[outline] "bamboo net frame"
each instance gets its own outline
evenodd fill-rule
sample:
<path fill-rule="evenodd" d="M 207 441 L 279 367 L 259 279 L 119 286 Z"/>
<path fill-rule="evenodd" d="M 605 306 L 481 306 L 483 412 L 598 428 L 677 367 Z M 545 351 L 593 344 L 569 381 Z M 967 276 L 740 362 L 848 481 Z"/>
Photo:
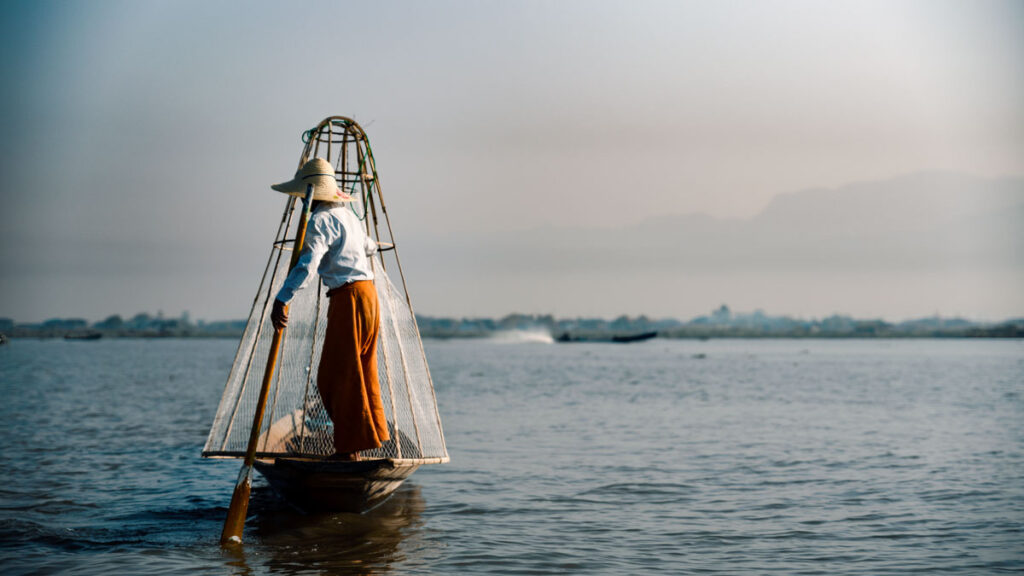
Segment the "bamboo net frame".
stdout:
<path fill-rule="evenodd" d="M 359 199 L 350 206 L 363 221 L 368 235 L 384 248 L 371 258 L 380 305 L 381 323 L 378 345 L 378 368 L 384 404 L 392 439 L 380 448 L 363 452 L 364 458 L 384 458 L 424 464 L 449 460 L 432 380 L 417 325 L 369 140 L 361 126 L 350 118 L 331 115 L 303 134 L 304 146 L 297 165 L 319 155 L 333 164 L 338 187 Z M 299 292 L 290 304 L 291 316 L 270 392 L 270 400 L 260 433 L 257 458 L 284 456 L 320 457 L 333 453 L 332 426 L 314 384 L 325 332 L 327 307 L 326 291 L 319 282 Z M 266 359 L 272 328 L 269 321 L 269 309 L 287 273 L 287 259 L 281 256 L 293 245 L 296 209 L 302 203 L 289 195 L 214 421 L 203 451 L 204 458 L 243 457 L 259 386 L 259 368 Z M 396 287 L 388 274 L 397 270 L 400 282 Z"/>

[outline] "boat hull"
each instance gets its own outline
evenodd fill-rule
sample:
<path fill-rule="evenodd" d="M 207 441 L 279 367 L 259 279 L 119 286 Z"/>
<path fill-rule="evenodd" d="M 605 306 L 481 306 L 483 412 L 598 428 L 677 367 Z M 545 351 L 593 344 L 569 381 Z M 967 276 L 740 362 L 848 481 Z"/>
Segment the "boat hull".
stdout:
<path fill-rule="evenodd" d="M 349 462 L 301 458 L 258 459 L 254 465 L 277 493 L 296 506 L 307 512 L 364 512 L 384 502 L 422 463 L 389 459 Z"/>

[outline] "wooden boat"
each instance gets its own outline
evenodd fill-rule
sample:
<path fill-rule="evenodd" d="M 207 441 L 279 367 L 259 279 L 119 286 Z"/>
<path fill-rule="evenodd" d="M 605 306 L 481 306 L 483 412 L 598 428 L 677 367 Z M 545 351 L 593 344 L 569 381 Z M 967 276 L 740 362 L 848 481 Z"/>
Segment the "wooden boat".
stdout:
<path fill-rule="evenodd" d="M 382 248 L 372 259 L 381 315 L 378 348 L 378 373 L 391 439 L 378 449 L 363 451 L 359 462 L 332 461 L 326 457 L 334 452 L 332 424 L 325 411 L 315 384 L 326 324 L 328 301 L 322 284 L 299 292 L 290 305 L 290 320 L 280 345 L 281 350 L 265 404 L 267 414 L 261 417 L 254 466 L 280 495 L 307 512 L 330 510 L 361 512 L 380 504 L 420 466 L 449 461 L 433 386 L 380 187 L 373 154 L 364 130 L 353 120 L 333 115 L 303 134 L 304 147 L 298 165 L 319 155 L 333 164 L 339 188 L 360 199 L 349 206 L 365 224 L 367 233 Z M 298 226 L 296 214 L 303 202 L 289 196 L 222 398 L 202 454 L 206 458 L 244 458 L 264 377 L 261 368 L 267 360 L 273 333 L 269 317 L 275 294 L 288 270 L 283 254 L 290 251 Z M 398 270 L 400 287 L 392 283 L 389 273 Z"/>
<path fill-rule="evenodd" d="M 255 466 L 277 493 L 304 511 L 314 512 L 324 510 L 361 513 L 369 510 L 384 502 L 421 464 L 389 459 L 349 462 L 332 461 L 299 457 L 291 458 L 284 457 L 271 460 L 256 460 Z"/>

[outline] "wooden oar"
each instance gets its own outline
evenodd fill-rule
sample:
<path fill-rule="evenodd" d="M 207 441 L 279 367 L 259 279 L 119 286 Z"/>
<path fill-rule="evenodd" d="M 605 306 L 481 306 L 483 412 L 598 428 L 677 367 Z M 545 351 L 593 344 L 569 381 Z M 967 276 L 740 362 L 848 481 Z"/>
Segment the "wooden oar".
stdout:
<path fill-rule="evenodd" d="M 250 496 L 252 473 L 264 412 L 283 336 L 285 330 L 275 328 L 254 417 L 246 454 L 234 490 L 220 540 L 221 545 L 240 544 Z M 313 190 L 313 185 L 308 183 L 303 204 L 303 212 L 300 219 L 289 266 L 289 271 L 294 267 L 300 255 L 311 209 Z"/>

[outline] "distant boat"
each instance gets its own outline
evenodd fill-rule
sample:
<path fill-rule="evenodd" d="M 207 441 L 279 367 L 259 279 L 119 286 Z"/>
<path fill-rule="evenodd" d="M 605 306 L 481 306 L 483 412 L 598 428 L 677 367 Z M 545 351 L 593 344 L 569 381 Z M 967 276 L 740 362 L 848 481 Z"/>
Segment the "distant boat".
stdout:
<path fill-rule="evenodd" d="M 647 332 L 624 335 L 600 336 L 589 337 L 587 336 L 575 336 L 567 332 L 563 333 L 554 339 L 559 343 L 582 342 L 596 342 L 627 343 L 638 342 L 648 340 L 657 337 L 658 333 L 656 330 Z"/>
<path fill-rule="evenodd" d="M 70 332 L 65 334 L 64 337 L 67 340 L 97 340 L 102 337 L 102 333 L 94 331 L 86 331 L 84 332 Z"/>
<path fill-rule="evenodd" d="M 657 337 L 658 333 L 655 331 L 647 332 L 629 335 L 617 335 L 612 337 L 612 342 L 619 343 L 626 343 L 644 341 Z"/>
<path fill-rule="evenodd" d="M 8 343 L 8 339 L 5 334 L 0 333 L 0 345 L 4 345 Z"/>

